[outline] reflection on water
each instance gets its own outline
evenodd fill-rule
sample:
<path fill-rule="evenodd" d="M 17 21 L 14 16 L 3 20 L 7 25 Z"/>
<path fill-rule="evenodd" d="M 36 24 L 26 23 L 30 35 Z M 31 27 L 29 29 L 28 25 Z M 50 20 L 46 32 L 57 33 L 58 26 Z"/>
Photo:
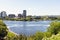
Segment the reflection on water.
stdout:
<path fill-rule="evenodd" d="M 4 22 L 7 26 L 9 29 L 10 30 L 18 34 L 24 34 L 29 35 L 33 34 L 37 31 L 40 31 L 45 32 L 47 29 L 51 21 L 36 21 L 38 22 L 32 21 L 4 21 Z"/>
<path fill-rule="evenodd" d="M 26 26 L 26 22 L 24 20 L 23 25 L 23 32 L 22 30 L 23 34 L 27 34 Z"/>

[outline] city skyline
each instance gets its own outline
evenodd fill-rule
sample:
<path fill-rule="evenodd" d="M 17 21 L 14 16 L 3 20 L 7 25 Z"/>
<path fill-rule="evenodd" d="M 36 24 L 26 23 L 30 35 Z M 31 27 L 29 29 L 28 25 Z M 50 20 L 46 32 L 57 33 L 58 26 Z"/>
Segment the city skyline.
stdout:
<path fill-rule="evenodd" d="M 21 15 L 23 12 L 23 10 L 27 10 L 27 15 L 41 15 L 39 16 L 44 15 L 60 15 L 60 0 L 0 0 L 0 13 L 2 11 L 6 11 L 7 14 L 15 14 L 16 15 L 20 13 Z"/>

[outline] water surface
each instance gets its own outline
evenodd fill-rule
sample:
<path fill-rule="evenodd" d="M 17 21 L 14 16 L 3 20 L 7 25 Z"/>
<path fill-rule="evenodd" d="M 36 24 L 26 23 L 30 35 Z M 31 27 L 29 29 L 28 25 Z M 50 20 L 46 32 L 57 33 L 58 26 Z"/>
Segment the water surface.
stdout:
<path fill-rule="evenodd" d="M 33 34 L 38 31 L 42 31 L 43 32 L 47 31 L 47 27 L 48 28 L 50 23 L 52 22 L 50 21 L 4 21 L 4 22 L 7 26 L 9 29 L 10 30 L 18 34 L 24 34 L 29 35 Z"/>

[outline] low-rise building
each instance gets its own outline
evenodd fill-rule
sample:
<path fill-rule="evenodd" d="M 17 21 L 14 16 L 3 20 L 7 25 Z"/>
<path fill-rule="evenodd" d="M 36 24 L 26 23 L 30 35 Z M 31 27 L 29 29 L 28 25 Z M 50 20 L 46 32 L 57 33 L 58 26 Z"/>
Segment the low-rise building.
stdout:
<path fill-rule="evenodd" d="M 52 16 L 48 16 L 49 20 L 56 20 L 57 18 L 58 17 L 54 15 Z"/>
<path fill-rule="evenodd" d="M 7 15 L 5 11 L 2 11 L 0 14 L 0 18 L 4 18 L 8 16 Z"/>
<path fill-rule="evenodd" d="M 9 14 L 8 17 L 11 18 L 15 18 L 16 17 L 15 14 Z"/>
<path fill-rule="evenodd" d="M 22 14 L 18 14 L 18 18 L 22 18 L 24 16 Z"/>

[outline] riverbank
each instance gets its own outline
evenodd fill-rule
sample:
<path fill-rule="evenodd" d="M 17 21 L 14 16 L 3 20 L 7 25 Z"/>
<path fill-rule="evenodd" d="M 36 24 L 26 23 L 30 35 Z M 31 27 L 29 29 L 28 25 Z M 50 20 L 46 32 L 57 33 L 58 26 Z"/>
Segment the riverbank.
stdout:
<path fill-rule="evenodd" d="M 5 36 L 3 37 L 4 40 L 48 40 L 49 39 L 49 40 L 60 40 L 60 22 L 57 21 L 55 21 L 50 24 L 50 27 L 48 27 L 46 32 L 40 32 L 40 31 L 37 32 L 34 35 L 26 36 L 27 35 L 19 34 L 18 36 L 17 34 L 8 29 L 7 26 L 2 21 L 0 21 L 0 34 L 2 34 L 0 35 L 0 39 L 2 36 Z M 11 22 L 10 24 L 13 23 Z M 24 27 L 24 29 L 26 28 Z M 36 27 L 37 29 L 38 27 Z M 42 30 L 43 28 L 41 28 Z M 20 26 L 18 25 L 18 26 Z M 18 29 L 20 31 L 19 29 Z M 6 30 L 8 30 L 6 31 Z M 54 31 L 52 32 L 52 31 Z M 6 34 L 6 33 L 8 33 Z M 39 23 L 40 23 L 40 22 Z M 24 24 L 25 25 L 25 24 Z M 35 24 L 36 25 L 36 24 Z M 46 24 L 45 24 L 46 25 Z M 3 29 L 2 28 L 3 28 Z M 7 29 L 6 28 L 7 28 Z M 40 29 L 40 28 L 39 29 Z M 2 29 L 2 30 L 1 30 Z M 6 29 L 6 30 L 5 29 Z M 31 29 L 32 30 L 32 29 Z M 3 31 L 2 31 L 3 30 Z M 22 31 L 23 32 L 23 31 Z M 29 31 L 30 32 L 30 31 Z M 34 31 L 33 31 L 34 32 Z M 25 32 L 24 32 L 25 33 Z M 2 35 L 2 36 L 1 36 Z M 5 39 L 4 39 L 5 38 Z"/>
<path fill-rule="evenodd" d="M 37 21 L 44 20 L 42 21 L 48 20 L 52 20 L 50 21 L 55 20 L 60 20 L 60 18 L 56 17 L 57 18 L 53 17 L 49 18 L 51 17 L 44 17 L 46 16 L 40 18 L 36 18 L 26 17 L 25 19 L 23 18 L 7 18 L 9 17 L 5 18 L 0 18 L 0 19 L 5 20 L 16 21 Z"/>
<path fill-rule="evenodd" d="M 19 34 L 16 33 L 10 30 L 8 31 L 18 36 Z"/>

